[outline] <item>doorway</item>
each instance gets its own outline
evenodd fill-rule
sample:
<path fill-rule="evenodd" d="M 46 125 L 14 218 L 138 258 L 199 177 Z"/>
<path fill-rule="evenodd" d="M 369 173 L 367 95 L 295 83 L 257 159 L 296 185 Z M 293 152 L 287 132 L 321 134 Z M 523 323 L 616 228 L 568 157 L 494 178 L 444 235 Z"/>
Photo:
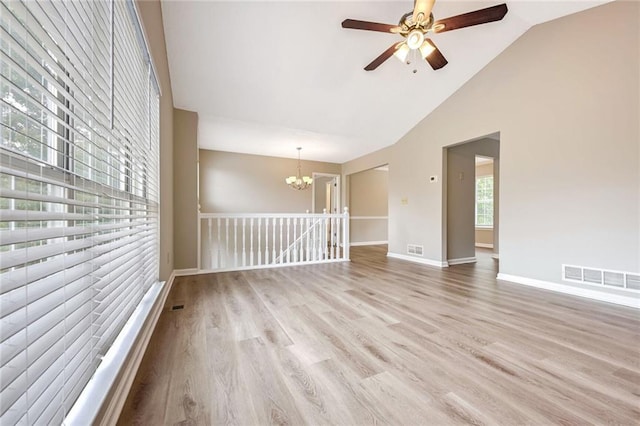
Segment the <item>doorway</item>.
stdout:
<path fill-rule="evenodd" d="M 498 206 L 499 202 L 499 168 L 500 150 L 499 133 L 451 146 L 445 148 L 446 188 L 444 196 L 446 197 L 446 238 L 444 247 L 448 265 L 454 265 L 477 262 L 480 258 L 483 262 L 493 262 L 498 258 L 499 224 Z"/>
<path fill-rule="evenodd" d="M 311 212 L 319 214 L 325 212 L 335 214 L 340 213 L 340 175 L 334 174 L 318 173 L 314 172 L 312 175 L 313 180 L 312 191 L 312 201 Z"/>

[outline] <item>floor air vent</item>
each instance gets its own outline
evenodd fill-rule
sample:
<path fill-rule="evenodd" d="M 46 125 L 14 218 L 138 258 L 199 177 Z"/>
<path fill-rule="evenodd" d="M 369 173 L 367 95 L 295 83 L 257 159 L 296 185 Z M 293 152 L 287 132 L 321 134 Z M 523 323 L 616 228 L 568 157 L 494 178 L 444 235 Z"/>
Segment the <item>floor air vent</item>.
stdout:
<path fill-rule="evenodd" d="M 422 256 L 423 254 L 423 246 L 408 244 L 407 247 L 407 253 L 411 255 Z"/>
<path fill-rule="evenodd" d="M 640 275 L 633 273 L 607 270 L 570 265 L 563 265 L 562 278 L 565 281 L 597 285 L 607 287 L 631 290 L 636 291 L 640 291 Z"/>

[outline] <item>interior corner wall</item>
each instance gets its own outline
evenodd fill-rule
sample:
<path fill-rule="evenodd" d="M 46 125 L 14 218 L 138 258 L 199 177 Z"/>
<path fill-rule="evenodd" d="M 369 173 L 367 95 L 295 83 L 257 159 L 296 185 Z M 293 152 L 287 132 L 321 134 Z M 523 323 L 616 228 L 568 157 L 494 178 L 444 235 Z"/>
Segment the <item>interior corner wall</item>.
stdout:
<path fill-rule="evenodd" d="M 293 190 L 286 185 L 285 178 L 296 173 L 297 167 L 297 159 L 282 158 L 207 150 L 200 150 L 199 159 L 200 163 L 200 204 L 202 213 L 303 213 L 312 208 L 312 193 L 310 189 L 299 191 Z M 339 164 L 301 160 L 302 174 L 311 176 L 313 172 L 339 174 L 341 169 Z"/>
<path fill-rule="evenodd" d="M 639 66 L 640 39 L 639 3 L 617 1 L 532 27 L 394 145 L 389 185 L 390 252 L 403 253 L 408 242 L 423 245 L 426 259 L 440 260 L 444 258 L 443 223 L 443 185 L 428 183 L 429 176 L 443 174 L 443 147 L 500 132 L 500 273 L 569 285 L 561 280 L 561 264 L 569 264 L 633 272 L 640 272 L 640 187 Z M 616 22 L 604 31 L 592 31 L 603 22 Z"/>
<path fill-rule="evenodd" d="M 350 227 L 350 243 L 386 242 L 388 238 L 388 171 L 371 169 L 350 175 L 349 187 Z"/>
<path fill-rule="evenodd" d="M 174 109 L 174 233 L 175 269 L 188 269 L 197 268 L 198 198 L 198 115 L 194 112 L 178 109 Z"/>
<path fill-rule="evenodd" d="M 173 100 L 164 32 L 161 5 L 160 0 L 149 1 L 137 0 L 136 3 L 145 32 L 161 90 L 160 107 L 160 197 L 159 212 L 160 216 L 159 269 L 159 279 L 164 281 L 169 278 L 174 268 L 174 251 L 173 208 L 174 204 L 173 195 Z"/>

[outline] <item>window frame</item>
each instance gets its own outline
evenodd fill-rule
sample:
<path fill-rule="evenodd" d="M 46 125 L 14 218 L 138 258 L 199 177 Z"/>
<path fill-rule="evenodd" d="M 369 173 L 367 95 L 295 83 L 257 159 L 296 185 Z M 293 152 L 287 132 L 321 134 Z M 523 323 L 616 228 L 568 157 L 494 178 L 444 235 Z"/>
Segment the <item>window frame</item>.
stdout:
<path fill-rule="evenodd" d="M 495 201 L 494 184 L 494 176 L 492 175 L 483 175 L 475 177 L 474 200 L 474 224 L 476 229 L 493 229 L 494 225 L 494 217 L 495 213 L 494 208 Z M 479 199 L 479 185 L 482 180 L 486 180 L 490 178 L 491 184 L 491 199 L 487 198 Z M 486 213 L 480 214 L 478 210 L 479 204 L 490 205 L 491 209 L 490 224 L 482 223 L 482 224 L 478 222 L 479 216 L 485 217 L 485 218 L 489 217 Z"/>

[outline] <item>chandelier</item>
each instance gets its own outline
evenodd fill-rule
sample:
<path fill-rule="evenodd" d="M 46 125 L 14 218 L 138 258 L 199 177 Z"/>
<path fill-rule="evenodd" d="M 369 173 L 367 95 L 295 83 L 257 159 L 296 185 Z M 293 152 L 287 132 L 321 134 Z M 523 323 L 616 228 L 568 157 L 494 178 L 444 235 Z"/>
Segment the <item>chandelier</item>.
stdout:
<path fill-rule="evenodd" d="M 310 187 L 313 181 L 313 179 L 307 176 L 302 176 L 301 169 L 300 155 L 301 147 L 297 147 L 298 153 L 297 176 L 290 176 L 285 179 L 285 182 L 293 189 L 298 190 L 302 190 L 306 189 Z"/>

